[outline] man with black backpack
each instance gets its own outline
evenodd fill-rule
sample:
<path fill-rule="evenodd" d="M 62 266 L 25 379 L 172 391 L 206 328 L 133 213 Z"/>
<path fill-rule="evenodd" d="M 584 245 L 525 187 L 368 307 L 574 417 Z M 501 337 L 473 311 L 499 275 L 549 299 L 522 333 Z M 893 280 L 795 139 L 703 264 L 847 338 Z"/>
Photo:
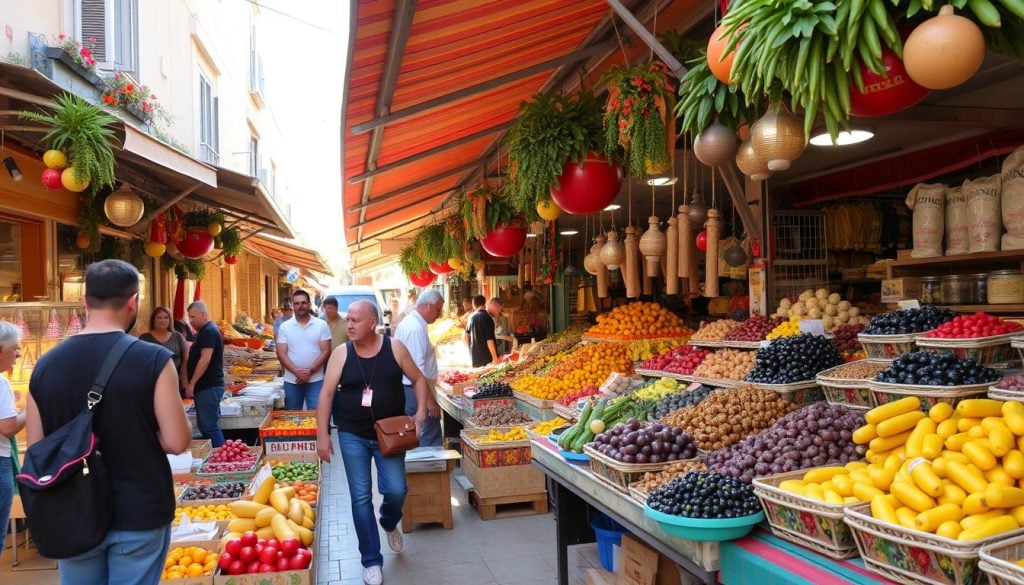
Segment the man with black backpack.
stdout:
<path fill-rule="evenodd" d="M 139 274 L 132 265 L 119 260 L 106 260 L 90 265 L 85 274 L 87 326 L 40 358 L 31 375 L 26 420 L 29 448 L 23 473 L 18 476 L 31 532 L 41 555 L 60 559 L 61 584 L 99 585 L 109 583 L 158 584 L 169 544 L 175 505 L 171 472 L 165 453 L 180 453 L 188 448 L 192 434 L 178 392 L 178 378 L 169 351 L 158 345 L 137 342 L 125 333 L 133 328 L 138 312 Z"/>

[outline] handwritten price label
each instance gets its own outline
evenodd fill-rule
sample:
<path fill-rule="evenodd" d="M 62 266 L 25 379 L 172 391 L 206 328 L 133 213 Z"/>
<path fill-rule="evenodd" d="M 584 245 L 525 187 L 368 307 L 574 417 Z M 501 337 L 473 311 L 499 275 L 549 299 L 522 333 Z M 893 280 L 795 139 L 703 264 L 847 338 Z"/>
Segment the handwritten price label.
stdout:
<path fill-rule="evenodd" d="M 312 454 L 316 453 L 316 440 L 305 440 L 303 441 L 268 441 L 266 444 L 266 449 L 269 454 L 291 454 L 295 453 L 306 454 Z"/>

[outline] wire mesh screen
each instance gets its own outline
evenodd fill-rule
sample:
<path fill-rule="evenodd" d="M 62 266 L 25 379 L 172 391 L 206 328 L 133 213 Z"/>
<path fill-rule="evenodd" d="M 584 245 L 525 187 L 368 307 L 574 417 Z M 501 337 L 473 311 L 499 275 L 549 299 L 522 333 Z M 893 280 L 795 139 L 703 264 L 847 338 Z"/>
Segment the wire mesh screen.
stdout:
<path fill-rule="evenodd" d="M 773 213 L 772 222 L 773 262 L 772 303 L 775 307 L 783 297 L 791 295 L 795 296 L 807 289 L 828 288 L 828 260 L 825 221 L 824 215 L 817 211 L 781 211 Z"/>

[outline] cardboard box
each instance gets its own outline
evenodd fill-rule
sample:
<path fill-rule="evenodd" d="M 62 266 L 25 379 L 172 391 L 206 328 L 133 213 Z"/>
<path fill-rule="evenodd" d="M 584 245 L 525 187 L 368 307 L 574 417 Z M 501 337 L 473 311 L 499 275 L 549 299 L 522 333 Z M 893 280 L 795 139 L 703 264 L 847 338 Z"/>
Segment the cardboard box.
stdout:
<path fill-rule="evenodd" d="M 679 571 L 676 565 L 667 557 L 657 552 L 630 534 L 622 534 L 622 568 L 620 585 L 680 585 Z"/>
<path fill-rule="evenodd" d="M 915 277 L 904 277 L 900 278 L 883 280 L 881 286 L 881 303 L 895 303 L 902 300 L 917 299 L 920 294 L 920 279 Z"/>
<path fill-rule="evenodd" d="M 284 418 L 293 418 L 300 419 L 316 416 L 315 410 L 302 410 L 298 411 L 272 411 L 268 413 L 258 429 L 267 457 L 274 457 L 287 454 L 297 454 L 316 457 L 316 428 L 275 429 L 271 428 L 274 420 Z"/>
<path fill-rule="evenodd" d="M 171 542 L 168 553 L 176 548 L 199 547 L 210 552 L 216 557 L 218 554 L 219 540 L 212 540 L 210 541 L 193 541 Z M 188 577 L 177 579 L 161 580 L 161 585 L 213 585 L 214 581 L 213 575 L 208 576 L 194 577 Z"/>
<path fill-rule="evenodd" d="M 468 458 L 463 458 L 461 463 L 464 474 L 470 481 L 479 496 L 485 498 L 492 498 L 516 495 L 538 494 L 546 491 L 545 475 L 532 465 L 503 466 L 486 468 L 481 468 Z"/>
<path fill-rule="evenodd" d="M 587 585 L 617 585 L 623 581 L 615 574 L 604 570 L 600 568 L 588 568 L 585 571 Z"/>

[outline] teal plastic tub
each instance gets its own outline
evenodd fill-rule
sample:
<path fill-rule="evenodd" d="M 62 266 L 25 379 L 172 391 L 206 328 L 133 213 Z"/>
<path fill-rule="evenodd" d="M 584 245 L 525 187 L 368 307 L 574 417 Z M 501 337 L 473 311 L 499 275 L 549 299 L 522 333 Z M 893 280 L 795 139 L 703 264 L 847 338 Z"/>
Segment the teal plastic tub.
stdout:
<path fill-rule="evenodd" d="M 737 518 L 707 519 L 691 518 L 671 515 L 656 511 L 645 504 L 644 509 L 645 515 L 655 520 L 666 533 L 681 538 L 694 541 L 709 542 L 719 542 L 737 539 L 746 536 L 754 527 L 766 517 L 762 511 L 755 514 Z"/>

